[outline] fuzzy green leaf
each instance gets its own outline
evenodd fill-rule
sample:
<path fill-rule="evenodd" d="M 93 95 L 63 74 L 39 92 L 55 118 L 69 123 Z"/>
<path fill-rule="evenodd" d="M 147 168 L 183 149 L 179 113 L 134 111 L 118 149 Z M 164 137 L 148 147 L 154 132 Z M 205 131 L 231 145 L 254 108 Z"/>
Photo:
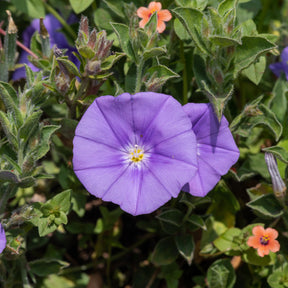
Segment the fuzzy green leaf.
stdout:
<path fill-rule="evenodd" d="M 155 247 L 155 248 L 152 254 L 152 258 L 151 261 L 156 265 L 167 265 L 173 263 L 176 259 L 178 255 L 178 250 L 177 248 L 173 237 L 168 237 L 160 240 Z"/>
<path fill-rule="evenodd" d="M 78 69 L 74 63 L 67 59 L 61 58 L 57 58 L 57 62 L 61 63 L 67 70 L 69 73 L 75 77 L 76 76 L 80 78 L 81 76 L 81 75 L 78 70 Z"/>
<path fill-rule="evenodd" d="M 37 160 L 41 158 L 46 155 L 46 154 L 49 150 L 50 142 L 50 138 L 54 132 L 60 128 L 60 126 L 54 125 L 46 125 L 48 126 L 44 126 L 41 131 L 41 139 L 40 143 L 37 148 L 36 146 L 35 153 L 35 160 Z"/>
<path fill-rule="evenodd" d="M 69 0 L 70 3 L 72 8 L 76 14 L 78 14 L 82 12 L 88 8 L 93 2 L 93 0 Z"/>
<path fill-rule="evenodd" d="M 34 111 L 26 120 L 25 118 L 24 124 L 20 127 L 19 132 L 19 137 L 21 138 L 26 142 L 35 131 L 39 125 L 39 120 L 42 114 L 42 111 Z"/>
<path fill-rule="evenodd" d="M 277 119 L 274 113 L 265 105 L 260 103 L 263 97 L 259 97 L 249 104 L 245 106 L 241 114 L 236 117 L 233 121 L 230 126 L 231 131 L 244 137 L 248 137 L 250 134 L 253 127 L 260 125 L 264 125 L 270 129 L 273 133 L 275 137 L 276 141 L 278 141 L 281 135 L 283 130 L 282 126 Z"/>
<path fill-rule="evenodd" d="M 194 248 L 195 246 L 193 237 L 191 234 L 187 234 L 185 235 L 178 235 L 175 237 L 175 241 L 177 249 L 181 256 L 183 256 L 186 261 L 187 261 L 188 265 L 191 265 L 193 259 L 194 253 Z"/>
<path fill-rule="evenodd" d="M 204 14 L 199 10 L 190 8 L 184 8 L 180 7 L 173 10 L 172 11 L 176 18 L 178 18 L 189 34 L 191 38 L 195 43 L 195 44 L 202 53 L 206 54 L 210 54 L 210 53 L 206 46 L 204 38 L 202 36 L 201 30 L 203 18 L 204 18 Z"/>
<path fill-rule="evenodd" d="M 251 201 L 246 204 L 249 207 L 262 215 L 262 217 L 276 218 L 280 217 L 283 213 L 283 208 L 273 194 L 265 194 L 267 195 L 262 195 L 254 200 Z"/>
<path fill-rule="evenodd" d="M 256 85 L 258 85 L 259 84 L 261 80 L 263 75 L 266 68 L 266 59 L 264 56 L 260 56 L 257 62 L 257 59 L 256 62 L 252 64 L 247 68 L 242 71 L 243 76 L 244 75 L 251 81 Z"/>
<path fill-rule="evenodd" d="M 112 26 L 118 38 L 122 49 L 126 54 L 126 55 L 134 60 L 136 59 L 135 54 L 130 40 L 129 27 L 123 24 L 117 23 L 111 23 Z"/>
<path fill-rule="evenodd" d="M 58 194 L 51 199 L 49 203 L 54 206 L 59 208 L 60 211 L 67 213 L 69 212 L 71 205 L 71 190 L 67 190 Z"/>
<path fill-rule="evenodd" d="M 234 286 L 236 279 L 235 271 L 231 264 L 229 259 L 220 259 L 216 261 L 208 268 L 207 275 L 207 281 L 210 288 L 231 288 Z"/>
<path fill-rule="evenodd" d="M 239 73 L 244 69 L 248 67 L 253 63 L 255 62 L 258 57 L 262 54 L 267 52 L 277 47 L 276 46 L 276 45 L 265 38 L 264 37 L 256 36 L 246 36 L 241 39 L 242 43 L 242 45 L 236 47 L 235 54 L 235 61 L 234 78 L 236 78 Z"/>
<path fill-rule="evenodd" d="M 30 272 L 38 276 L 43 277 L 47 276 L 51 274 L 57 274 L 63 269 L 69 266 L 69 263 L 64 261 L 52 258 L 42 258 L 44 259 L 39 259 L 32 261 L 29 262 L 29 266 Z"/>
<path fill-rule="evenodd" d="M 265 152 L 269 152 L 273 154 L 279 159 L 286 164 L 288 164 L 288 152 L 285 148 L 278 146 L 271 146 L 269 147 L 261 149 Z"/>
<path fill-rule="evenodd" d="M 8 84 L 3 82 L 0 82 L 0 95 L 5 105 L 7 110 L 13 114 L 15 120 L 15 124 L 19 127 L 21 126 L 23 122 L 23 118 L 17 106 L 17 94 L 15 90 Z"/>

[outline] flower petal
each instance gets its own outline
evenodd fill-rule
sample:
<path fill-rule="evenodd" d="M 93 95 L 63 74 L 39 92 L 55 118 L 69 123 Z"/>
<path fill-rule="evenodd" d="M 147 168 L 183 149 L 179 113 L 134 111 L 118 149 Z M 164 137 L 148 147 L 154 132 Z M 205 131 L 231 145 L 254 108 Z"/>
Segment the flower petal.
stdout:
<path fill-rule="evenodd" d="M 163 142 L 162 142 L 154 148 L 153 153 L 149 161 L 149 169 L 154 176 L 157 177 L 162 184 L 169 192 L 171 196 L 176 197 L 184 184 L 191 180 L 195 174 L 197 170 L 197 160 L 195 150 L 195 139 L 193 134 L 186 132 Z M 179 143 L 182 143 L 180 150 L 179 148 Z"/>
<path fill-rule="evenodd" d="M 261 245 L 258 249 L 257 251 L 259 256 L 261 257 L 265 257 L 264 256 L 269 254 L 270 252 L 268 246 Z"/>
<path fill-rule="evenodd" d="M 140 7 L 137 11 L 137 16 L 141 18 L 145 18 L 149 19 L 150 12 L 148 8 L 144 7 Z"/>
<path fill-rule="evenodd" d="M 254 235 L 259 238 L 263 236 L 265 234 L 265 230 L 264 227 L 263 227 L 259 225 L 254 227 L 253 227 L 252 231 L 253 235 Z"/>
<path fill-rule="evenodd" d="M 149 18 L 144 18 L 146 19 L 142 19 L 139 23 L 139 27 L 141 28 L 144 28 L 145 26 L 149 20 Z"/>
<path fill-rule="evenodd" d="M 86 138 L 94 141 L 98 143 L 105 143 L 110 146 L 114 147 L 116 149 L 121 149 L 121 141 L 118 137 L 110 123 L 108 122 L 103 114 L 99 108 L 96 101 L 94 101 L 87 110 L 83 116 L 76 129 L 75 134 L 77 136 L 81 136 L 82 138 Z M 115 97 L 109 96 L 105 96 L 108 98 L 113 98 Z M 107 99 L 110 103 L 110 99 Z"/>
<path fill-rule="evenodd" d="M 125 152 L 119 150 L 105 143 L 97 142 L 94 140 L 89 139 L 79 136 L 75 136 L 73 142 L 73 164 L 74 170 L 81 170 L 90 168 L 108 166 L 119 165 L 123 160 L 123 155 Z"/>
<path fill-rule="evenodd" d="M 189 183 L 182 188 L 183 191 L 188 192 L 193 196 L 202 197 L 206 196 L 209 191 L 213 189 L 218 182 L 220 180 L 221 176 L 218 172 L 205 161 L 201 158 L 199 156 L 198 161 L 198 170 L 196 174 Z"/>
<path fill-rule="evenodd" d="M 250 236 L 252 237 L 249 237 L 247 241 L 247 245 L 256 249 L 260 247 L 261 245 L 259 237 L 254 236 Z"/>
<path fill-rule="evenodd" d="M 158 33 L 162 33 L 166 28 L 166 26 L 165 22 L 161 21 L 158 19 L 157 24 L 157 29 Z"/>
<path fill-rule="evenodd" d="M 272 252 L 276 252 L 280 250 L 280 245 L 278 241 L 276 240 L 270 240 L 269 243 L 269 248 Z"/>
<path fill-rule="evenodd" d="M 278 77 L 282 76 L 281 75 L 281 72 L 285 71 L 284 70 L 283 63 L 281 62 L 277 62 L 279 63 L 274 63 L 269 65 L 270 70 Z"/>
<path fill-rule="evenodd" d="M 268 228 L 266 229 L 265 230 L 265 234 L 267 234 L 270 239 L 276 239 L 278 236 L 278 231 L 272 228 Z"/>
<path fill-rule="evenodd" d="M 192 126 L 190 121 L 179 102 L 172 97 L 168 95 L 157 93 L 148 92 L 146 93 L 138 93 L 134 95 L 134 103 L 133 107 L 135 123 L 135 130 L 138 135 L 142 135 L 139 143 L 150 143 L 150 149 L 162 142 L 186 131 L 190 131 Z"/>
<path fill-rule="evenodd" d="M 228 122 L 224 116 L 222 118 L 220 124 L 219 123 L 210 104 L 199 104 L 189 103 L 184 106 L 184 110 L 190 118 L 192 125 L 192 130 L 195 132 L 197 141 L 198 171 L 195 177 L 197 179 L 192 179 L 189 185 L 189 191 L 192 195 L 199 196 L 205 196 L 217 183 L 220 180 L 221 176 L 226 174 L 230 168 L 239 158 L 239 151 L 236 145 L 231 132 L 228 126 Z M 182 187 L 186 192 L 188 186 Z"/>
<path fill-rule="evenodd" d="M 129 167 L 121 177 L 119 177 L 105 194 L 102 199 L 106 201 L 111 201 L 115 203 L 120 205 L 121 209 L 133 215 L 145 214 L 150 213 L 167 202 L 171 197 L 171 196 L 163 185 L 153 175 L 147 168 L 140 169 Z"/>
<path fill-rule="evenodd" d="M 149 3 L 148 8 L 150 12 L 159 11 L 161 10 L 162 6 L 163 5 L 159 2 L 158 2 L 153 1 Z"/>
<path fill-rule="evenodd" d="M 0 222 L 0 253 L 2 253 L 6 246 L 6 241 L 7 243 L 5 232 Z"/>
<path fill-rule="evenodd" d="M 171 20 L 172 16 L 169 10 L 165 9 L 158 12 L 158 21 L 164 21 L 166 22 Z"/>

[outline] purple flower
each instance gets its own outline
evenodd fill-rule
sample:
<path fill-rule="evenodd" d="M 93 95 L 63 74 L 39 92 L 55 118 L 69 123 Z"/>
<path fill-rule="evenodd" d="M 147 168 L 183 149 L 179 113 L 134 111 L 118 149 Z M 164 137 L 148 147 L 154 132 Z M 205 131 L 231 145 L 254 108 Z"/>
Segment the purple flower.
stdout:
<path fill-rule="evenodd" d="M 280 77 L 281 73 L 284 72 L 286 76 L 287 81 L 288 79 L 288 47 L 284 48 L 281 54 L 281 62 L 270 64 L 269 67 L 276 76 Z"/>
<path fill-rule="evenodd" d="M 184 186 L 182 190 L 190 193 L 195 196 L 203 197 L 215 186 L 220 179 L 222 175 L 226 174 L 231 166 L 236 163 L 239 157 L 239 151 L 235 143 L 232 135 L 229 129 L 229 123 L 223 115 L 220 125 L 210 104 L 200 104 L 188 103 L 183 107 L 190 119 L 192 123 L 193 130 L 196 135 L 197 145 L 198 170 L 192 180 Z"/>
<path fill-rule="evenodd" d="M 117 97 L 105 96 L 97 98 L 87 110 L 77 126 L 74 139 L 73 160 L 74 171 L 82 183 L 90 193 L 107 201 L 111 201 L 119 205 L 125 211 L 134 215 L 150 213 L 165 203 L 172 197 L 177 197 L 183 185 L 191 180 L 197 169 L 196 138 L 191 128 L 191 122 L 181 106 L 174 98 L 168 95 L 148 92 L 132 95 L 125 93 Z"/>
<path fill-rule="evenodd" d="M 44 20 L 44 24 L 49 34 L 50 38 L 50 43 L 51 49 L 55 45 L 61 49 L 68 49 L 66 53 L 70 60 L 74 62 L 78 66 L 78 59 L 74 56 L 72 52 L 77 51 L 76 49 L 68 44 L 68 42 L 63 33 L 59 32 L 62 27 L 61 23 L 51 14 L 47 14 Z M 22 35 L 22 42 L 25 46 L 30 47 L 30 42 L 31 38 L 37 29 L 39 32 L 40 20 L 38 19 L 34 19 L 29 27 L 25 29 Z M 26 51 L 22 51 L 20 55 L 18 63 L 25 63 L 34 71 L 38 71 L 39 69 L 29 62 L 28 57 L 29 54 Z M 12 77 L 14 81 L 26 77 L 25 72 L 25 67 L 22 67 L 14 71 L 13 77 Z M 74 16 L 69 18 L 67 22 L 72 23 L 77 21 L 74 15 L 71 16 Z"/>
<path fill-rule="evenodd" d="M 5 232 L 0 222 L 0 253 L 2 253 L 2 252 L 6 246 L 6 237 Z"/>

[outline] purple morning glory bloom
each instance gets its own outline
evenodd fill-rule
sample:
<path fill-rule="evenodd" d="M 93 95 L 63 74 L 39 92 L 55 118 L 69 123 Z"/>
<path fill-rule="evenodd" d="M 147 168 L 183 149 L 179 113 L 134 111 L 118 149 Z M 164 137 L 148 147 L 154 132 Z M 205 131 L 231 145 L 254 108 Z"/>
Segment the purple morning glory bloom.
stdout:
<path fill-rule="evenodd" d="M 269 67 L 274 74 L 278 77 L 280 77 L 281 73 L 284 72 L 286 76 L 287 81 L 288 79 L 288 47 L 287 47 L 285 48 L 284 48 L 281 54 L 281 62 L 270 64 Z"/>
<path fill-rule="evenodd" d="M 195 196 L 204 197 L 217 183 L 220 180 L 221 176 L 226 174 L 231 166 L 236 163 L 239 157 L 239 152 L 229 128 L 229 123 L 223 115 L 220 123 L 220 125 L 210 104 L 200 104 L 188 103 L 183 107 L 190 119 L 192 123 L 193 130 L 196 135 L 197 145 L 198 170 L 192 180 L 184 186 L 182 190 L 190 193 Z"/>
<path fill-rule="evenodd" d="M 73 160 L 74 171 L 87 190 L 95 196 L 120 205 L 123 210 L 133 215 L 146 214 L 152 212 L 165 203 L 172 197 L 177 197 L 183 185 L 191 180 L 197 170 L 196 139 L 190 120 L 179 103 L 172 96 L 151 92 L 145 92 L 132 95 L 125 93 L 117 97 L 105 96 L 97 98 L 87 110 L 77 126 L 74 139 Z"/>
<path fill-rule="evenodd" d="M 6 237 L 5 232 L 1 224 L 0 222 L 0 252 L 1 254 L 6 246 Z"/>
<path fill-rule="evenodd" d="M 59 32 L 62 27 L 61 23 L 51 14 L 47 14 L 44 20 L 44 24 L 49 34 L 50 38 L 50 43 L 51 49 L 55 45 L 61 49 L 68 49 L 66 53 L 70 60 L 78 65 L 79 60 L 71 53 L 78 50 L 77 49 L 69 45 L 68 42 L 63 33 Z M 34 19 L 29 27 L 25 29 L 22 35 L 22 42 L 25 46 L 30 47 L 30 42 L 31 38 L 36 30 L 40 31 L 39 30 L 40 20 L 38 19 Z M 29 54 L 25 51 L 22 51 L 20 55 L 18 63 L 25 63 L 34 71 L 38 71 L 39 69 L 29 62 L 28 57 Z M 22 67 L 14 71 L 13 77 L 12 77 L 14 81 L 26 77 L 25 67 Z M 69 18 L 67 22 L 72 23 L 77 21 L 74 15 L 71 16 L 74 16 Z"/>

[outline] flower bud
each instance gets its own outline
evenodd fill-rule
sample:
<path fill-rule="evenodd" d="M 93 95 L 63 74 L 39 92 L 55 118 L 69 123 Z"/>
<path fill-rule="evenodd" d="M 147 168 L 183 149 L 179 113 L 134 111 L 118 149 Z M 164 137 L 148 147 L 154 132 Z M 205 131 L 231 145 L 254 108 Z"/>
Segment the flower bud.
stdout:
<path fill-rule="evenodd" d="M 273 189 L 274 193 L 277 198 L 284 198 L 286 194 L 286 186 L 280 175 L 277 164 L 277 161 L 275 157 L 272 153 L 266 152 L 265 153 L 265 159 L 268 169 L 269 173 L 271 177 Z"/>

